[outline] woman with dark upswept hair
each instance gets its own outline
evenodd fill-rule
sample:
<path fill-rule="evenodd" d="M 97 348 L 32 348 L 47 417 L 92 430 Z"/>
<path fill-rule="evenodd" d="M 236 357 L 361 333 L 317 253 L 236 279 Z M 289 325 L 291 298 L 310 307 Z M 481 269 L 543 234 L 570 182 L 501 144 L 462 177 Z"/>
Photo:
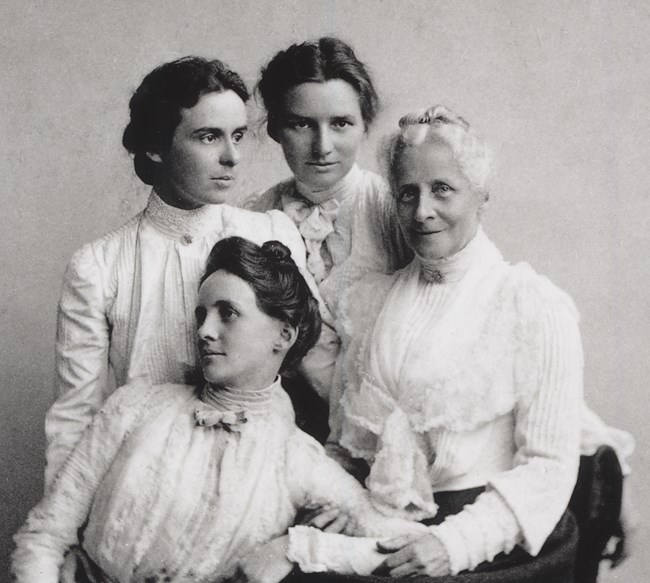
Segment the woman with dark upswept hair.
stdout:
<path fill-rule="evenodd" d="M 278 210 L 263 214 L 228 206 L 229 194 L 237 178 L 241 143 L 247 131 L 246 102 L 250 96 L 240 76 L 220 61 L 189 56 L 160 66 L 146 76 L 130 100 L 130 119 L 123 136 L 123 145 L 133 156 L 136 174 L 153 188 L 145 209 L 125 224 L 78 250 L 66 270 L 58 311 L 56 347 L 56 400 L 46 417 L 47 453 L 46 487 L 51 481 L 112 388 L 142 378 L 154 383 L 183 382 L 196 366 L 194 311 L 199 280 L 209 252 L 215 242 L 227 236 L 240 235 L 259 243 L 276 238 L 288 246 L 300 269 L 305 267 L 305 252 L 302 240 L 293 223 Z M 317 380 L 320 367 L 303 364 L 307 375 Z"/>
<path fill-rule="evenodd" d="M 310 350 L 320 336 L 319 306 L 291 256 L 288 248 L 276 240 L 259 245 L 239 237 L 230 237 L 217 242 L 209 256 L 195 309 L 202 379 L 196 386 L 152 383 L 142 379 L 118 389 L 106 401 L 55 478 L 44 498 L 31 512 L 15 538 L 17 546 L 12 558 L 12 571 L 17 583 L 51 583 L 79 581 L 130 583 L 166 582 L 279 581 L 291 572 L 294 563 L 307 564 L 318 558 L 317 569 L 346 570 L 363 548 L 377 563 L 376 539 L 341 537 L 305 527 L 290 528 L 299 510 L 313 504 L 337 504 L 356 519 L 348 533 L 362 536 L 421 534 L 427 530 L 417 523 L 383 517 L 372 507 L 363 488 L 332 460 L 315 440 L 298 429 L 286 412 L 286 399 L 279 371 L 290 369 Z M 75 574 L 61 569 L 65 552 L 77 543 Z"/>

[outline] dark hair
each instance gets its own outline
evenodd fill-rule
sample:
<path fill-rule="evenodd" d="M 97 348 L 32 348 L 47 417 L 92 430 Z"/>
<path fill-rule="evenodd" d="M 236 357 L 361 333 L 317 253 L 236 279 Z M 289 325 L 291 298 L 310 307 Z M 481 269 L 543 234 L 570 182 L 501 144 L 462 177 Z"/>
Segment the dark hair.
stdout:
<path fill-rule="evenodd" d="M 322 82 L 339 79 L 347 82 L 353 87 L 358 95 L 361 114 L 367 130 L 376 116 L 379 106 L 379 100 L 369 73 L 366 67 L 356 56 L 352 48 L 340 39 L 329 37 L 324 37 L 317 40 L 294 44 L 285 50 L 277 53 L 262 71 L 257 87 L 268 115 L 269 133 L 272 133 L 282 112 L 283 100 L 287 91 L 293 87 L 306 82 Z"/>
<path fill-rule="evenodd" d="M 123 145 L 134 157 L 135 172 L 142 181 L 151 185 L 154 177 L 155 162 L 149 159 L 146 152 L 157 152 L 170 144 L 175 130 L 181 119 L 181 109 L 190 108 L 196 105 L 202 95 L 213 92 L 234 91 L 245 103 L 249 98 L 249 93 L 241 77 L 222 62 L 218 60 L 208 60 L 198 57 L 188 56 L 162 65 L 148 73 L 129 101 L 130 120 L 124 131 L 122 141 Z"/>
<path fill-rule="evenodd" d="M 269 241 L 260 246 L 244 238 L 233 236 L 221 240 L 215 244 L 209 255 L 205 272 L 201 280 L 201 284 L 210 276 L 218 270 L 224 270 L 242 279 L 252 287 L 255 293 L 258 307 L 270 317 L 288 323 L 297 330 L 297 339 L 286 355 L 282 367 L 283 371 L 301 360 L 315 344 L 319 337 L 321 329 L 321 318 L 318 304 L 290 254 L 290 250 L 279 241 Z"/>

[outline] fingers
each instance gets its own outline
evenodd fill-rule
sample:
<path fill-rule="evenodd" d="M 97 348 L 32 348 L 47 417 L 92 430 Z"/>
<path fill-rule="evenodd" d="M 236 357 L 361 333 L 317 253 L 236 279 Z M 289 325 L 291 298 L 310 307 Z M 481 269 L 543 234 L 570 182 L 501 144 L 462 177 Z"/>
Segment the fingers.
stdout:
<path fill-rule="evenodd" d="M 413 536 L 407 535 L 402 535 L 386 540 L 377 542 L 377 551 L 383 554 L 393 553 L 401 549 L 411 542 Z"/>
<path fill-rule="evenodd" d="M 324 532 L 333 533 L 339 533 L 344 531 L 349 521 L 349 517 L 345 514 L 339 514 L 331 523 L 324 528 Z"/>
<path fill-rule="evenodd" d="M 302 523 L 316 528 L 324 529 L 339 517 L 339 510 L 334 508 L 329 508 L 331 509 L 326 509 L 311 515 L 309 520 Z"/>

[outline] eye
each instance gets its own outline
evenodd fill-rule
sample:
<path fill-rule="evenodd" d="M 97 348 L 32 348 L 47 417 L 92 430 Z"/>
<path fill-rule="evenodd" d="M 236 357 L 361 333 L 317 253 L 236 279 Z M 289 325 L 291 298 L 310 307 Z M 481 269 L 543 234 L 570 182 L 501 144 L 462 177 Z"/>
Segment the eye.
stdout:
<path fill-rule="evenodd" d="M 449 185 L 442 183 L 435 183 L 432 188 L 432 193 L 439 198 L 447 198 L 453 193 L 453 189 Z"/>
<path fill-rule="evenodd" d="M 246 132 L 242 131 L 236 131 L 232 136 L 232 140 L 234 144 L 239 144 L 244 138 Z"/>
<path fill-rule="evenodd" d="M 230 306 L 224 305 L 219 307 L 220 316 L 223 322 L 227 323 L 231 322 L 236 319 L 240 314 L 234 309 Z"/>
<path fill-rule="evenodd" d="M 286 125 L 291 129 L 298 130 L 307 129 L 310 125 L 308 120 L 303 118 L 294 118 L 288 120 Z"/>
<path fill-rule="evenodd" d="M 206 310 L 203 306 L 198 306 L 195 310 L 195 317 L 197 324 L 198 328 L 202 325 L 205 320 L 206 316 Z"/>
<path fill-rule="evenodd" d="M 350 120 L 344 119 L 337 119 L 332 122 L 332 126 L 336 129 L 345 129 L 354 125 Z"/>
<path fill-rule="evenodd" d="M 218 139 L 218 137 L 213 133 L 208 133 L 201 136 L 201 141 L 206 144 L 210 144 L 215 143 Z"/>
<path fill-rule="evenodd" d="M 398 189 L 397 195 L 397 199 L 399 203 L 408 204 L 414 202 L 418 196 L 418 192 L 417 188 L 411 185 L 404 185 Z"/>

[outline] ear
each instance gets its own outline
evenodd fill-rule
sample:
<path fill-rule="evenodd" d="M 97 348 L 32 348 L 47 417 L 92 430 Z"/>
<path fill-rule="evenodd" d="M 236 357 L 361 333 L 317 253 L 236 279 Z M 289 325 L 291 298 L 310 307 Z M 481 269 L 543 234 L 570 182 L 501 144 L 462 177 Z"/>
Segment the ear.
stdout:
<path fill-rule="evenodd" d="M 278 336 L 274 345 L 274 350 L 277 352 L 287 352 L 294 344 L 296 342 L 298 333 L 296 328 L 287 323 L 283 323 Z"/>
<path fill-rule="evenodd" d="M 146 156 L 151 160 L 158 163 L 162 163 L 162 161 L 161 157 L 158 153 L 154 152 L 146 151 Z"/>

